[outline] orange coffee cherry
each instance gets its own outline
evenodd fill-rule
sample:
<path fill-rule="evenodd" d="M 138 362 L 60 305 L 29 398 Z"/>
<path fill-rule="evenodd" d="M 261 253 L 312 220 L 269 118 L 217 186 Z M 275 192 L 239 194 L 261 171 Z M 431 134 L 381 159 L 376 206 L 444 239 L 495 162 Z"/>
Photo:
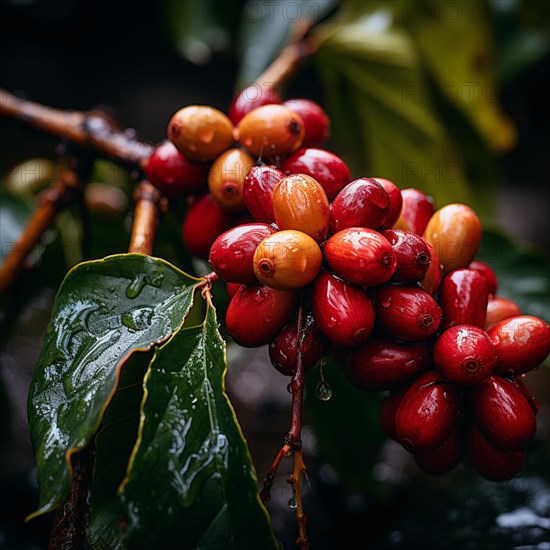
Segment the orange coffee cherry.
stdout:
<path fill-rule="evenodd" d="M 324 240 L 328 233 L 330 222 L 330 208 L 327 196 L 321 185 L 313 177 L 303 174 L 296 174 L 284 178 L 276 186 L 273 192 L 273 206 L 276 224 L 282 229 L 291 229 L 300 231 L 310 236 L 318 242 Z"/>
<path fill-rule="evenodd" d="M 238 141 L 255 156 L 269 158 L 282 154 L 294 152 L 300 147 L 305 133 L 303 121 L 298 114 L 281 105 L 272 104 L 259 107 L 244 116 L 237 127 Z"/>
<path fill-rule="evenodd" d="M 436 211 L 430 219 L 424 232 L 424 238 L 434 246 L 439 255 L 441 263 L 446 271 L 467 267 L 474 257 L 479 247 L 481 239 L 481 223 L 475 212 L 467 205 L 457 203 L 447 205 Z"/>
<path fill-rule="evenodd" d="M 256 276 L 260 282 L 273 288 L 286 290 L 303 287 L 312 281 L 317 275 L 320 269 L 322 261 L 322 253 L 317 243 L 309 236 L 302 232 L 294 230 L 285 230 L 273 234 L 264 239 L 258 246 L 254 255 L 254 269 Z"/>
<path fill-rule="evenodd" d="M 239 148 L 231 148 L 224 152 L 215 160 L 210 168 L 208 176 L 208 186 L 211 194 L 215 201 L 226 210 L 231 211 L 236 211 L 243 210 L 245 206 L 243 198 L 243 185 L 245 177 L 248 173 L 255 163 L 253 158 L 245 151 Z"/>
<path fill-rule="evenodd" d="M 179 110 L 172 116 L 169 122 L 167 131 L 168 137 L 179 151 L 191 159 L 201 161 L 207 161 L 213 159 L 230 147 L 233 142 L 233 126 L 229 118 L 218 109 L 201 105 L 190 105 Z"/>

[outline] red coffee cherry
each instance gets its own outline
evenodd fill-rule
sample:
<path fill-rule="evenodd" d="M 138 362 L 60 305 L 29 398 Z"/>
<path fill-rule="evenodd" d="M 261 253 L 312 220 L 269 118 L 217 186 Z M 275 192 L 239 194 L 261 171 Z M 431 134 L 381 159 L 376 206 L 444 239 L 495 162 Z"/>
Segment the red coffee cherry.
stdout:
<path fill-rule="evenodd" d="M 300 98 L 295 99 L 289 99 L 283 102 L 283 105 L 299 115 L 304 124 L 305 132 L 304 139 L 302 143 L 302 147 L 316 147 L 321 145 L 328 139 L 330 131 L 330 121 L 328 116 L 324 109 L 316 102 L 310 99 Z"/>
<path fill-rule="evenodd" d="M 452 432 L 457 422 L 459 414 L 459 395 L 454 387 L 435 371 L 428 371 L 420 376 L 407 390 L 396 412 L 395 427 L 397 439 L 407 450 L 414 453 L 430 451 L 442 445 Z"/>
<path fill-rule="evenodd" d="M 343 160 L 331 152 L 323 149 L 315 148 L 302 148 L 283 160 L 282 170 L 288 175 L 300 173 L 308 175 L 314 178 L 321 184 L 325 191 L 329 200 L 332 201 L 343 187 L 351 181 L 352 177 L 349 169 Z"/>
<path fill-rule="evenodd" d="M 295 291 L 274 289 L 270 287 L 258 285 L 242 285 L 232 298 L 228 306 L 226 314 L 226 330 L 236 343 L 244 347 L 257 347 L 270 343 L 295 314 L 299 303 L 299 294 Z"/>
<path fill-rule="evenodd" d="M 394 250 L 396 257 L 396 268 L 391 278 L 392 281 L 403 282 L 408 282 L 417 281 L 423 278 L 427 272 L 431 261 L 431 253 L 425 240 L 420 236 L 408 231 L 391 229 L 380 232 L 388 241 Z"/>
<path fill-rule="evenodd" d="M 192 255 L 202 259 L 208 259 L 210 249 L 213 243 L 219 235 L 237 224 L 234 216 L 220 207 L 213 199 L 209 192 L 197 198 L 189 207 L 185 215 L 182 225 L 182 239 L 186 248 Z"/>
<path fill-rule="evenodd" d="M 507 452 L 522 450 L 534 437 L 536 430 L 536 424 L 535 415 L 528 400 L 514 383 L 497 375 L 493 375 L 484 383 L 470 388 L 468 396 L 470 408 L 477 425 L 491 444 L 499 450 Z"/>
<path fill-rule="evenodd" d="M 377 336 L 372 336 L 369 340 L 351 352 L 348 357 L 345 368 L 346 375 L 351 384 L 360 389 L 367 391 L 381 391 L 395 389 L 408 383 L 420 374 L 432 366 L 431 354 L 427 342 L 411 343 L 397 342 L 385 337 Z"/>
<path fill-rule="evenodd" d="M 442 475 L 450 471 L 460 463 L 462 452 L 462 448 L 460 432 L 456 427 L 441 445 L 430 451 L 414 453 L 413 457 L 418 467 L 424 472 L 431 475 Z"/>
<path fill-rule="evenodd" d="M 485 319 L 488 297 L 487 286 L 483 277 L 478 271 L 465 268 L 452 271 L 443 278 L 439 291 L 439 303 L 443 312 L 443 316 L 440 329 L 445 330 L 450 327 L 456 325 L 468 324 L 483 327 Z"/>
<path fill-rule="evenodd" d="M 467 267 L 473 259 L 479 247 L 481 240 L 481 222 L 473 210 L 464 204 L 449 204 L 436 211 L 430 219 L 423 234 L 424 238 L 433 244 L 439 254 L 441 263 L 446 271 Z"/>
<path fill-rule="evenodd" d="M 231 299 L 239 289 L 242 285 L 243 284 L 236 283 L 226 282 L 226 288 L 229 299 Z"/>
<path fill-rule="evenodd" d="M 218 109 L 202 105 L 191 105 L 178 110 L 171 118 L 168 125 L 168 137 L 178 150 L 192 160 L 205 161 L 213 159 L 230 147 L 233 142 L 233 125 L 227 116 Z"/>
<path fill-rule="evenodd" d="M 349 282 L 362 286 L 372 286 L 379 285 L 389 280 L 396 267 L 396 259 L 395 254 L 389 242 L 379 233 L 371 229 L 357 227 L 345 229 L 334 234 L 327 242 L 324 249 L 324 255 L 326 263 L 335 274 Z"/>
<path fill-rule="evenodd" d="M 450 328 L 441 334 L 433 347 L 433 359 L 436 367 L 443 376 L 452 382 L 467 386 L 480 384 L 487 380 L 493 372 L 496 364 L 496 353 L 494 345 L 486 332 L 478 327 L 471 325 L 458 325 Z"/>
<path fill-rule="evenodd" d="M 246 114 L 259 107 L 265 105 L 281 103 L 281 99 L 277 93 L 271 87 L 257 83 L 246 86 L 233 100 L 229 110 L 229 117 L 234 125 L 237 125 Z"/>
<path fill-rule="evenodd" d="M 239 211 L 244 209 L 245 205 L 243 197 L 243 187 L 245 177 L 255 163 L 253 158 L 244 150 L 237 148 L 233 148 L 226 151 L 216 158 L 210 168 L 208 176 L 208 186 L 211 194 L 215 201 L 226 210 L 231 211 Z"/>
<path fill-rule="evenodd" d="M 502 374 L 523 374 L 538 367 L 543 362 L 550 352 L 550 326 L 543 320 L 533 316 L 521 315 L 501 321 L 489 329 L 488 333 L 496 349 L 497 359 L 496 372 Z"/>
<path fill-rule="evenodd" d="M 297 114 L 282 105 L 271 104 L 258 107 L 244 116 L 239 123 L 237 130 L 239 142 L 255 156 L 269 159 L 282 154 L 286 154 L 296 151 L 302 143 L 304 135 L 304 127 L 303 122 Z"/>
<path fill-rule="evenodd" d="M 380 224 L 380 227 L 384 229 L 391 229 L 400 217 L 403 205 L 403 200 L 400 188 L 391 181 L 387 179 L 383 178 L 374 177 L 369 179 L 371 179 L 382 185 L 382 186 L 388 194 L 390 201 L 388 210 Z"/>
<path fill-rule="evenodd" d="M 303 287 L 315 279 L 321 267 L 322 259 L 322 254 L 318 245 L 311 237 L 299 231 L 291 230 L 284 230 L 269 236 L 259 244 L 254 255 L 254 271 L 259 281 L 274 288 L 283 289 L 293 289 Z"/>
<path fill-rule="evenodd" d="M 353 181 L 344 187 L 335 198 L 332 204 L 331 229 L 333 233 L 351 227 L 364 227 L 376 229 L 380 227 L 389 210 L 389 196 L 381 184 L 369 178 L 361 178 Z"/>
<path fill-rule="evenodd" d="M 237 226 L 219 235 L 212 245 L 209 256 L 209 262 L 212 268 L 221 279 L 235 283 L 256 283 L 257 279 L 254 272 L 253 259 L 257 246 L 268 236 L 275 233 L 275 229 L 266 224 L 258 223 L 250 223 Z"/>
<path fill-rule="evenodd" d="M 288 229 L 297 230 L 302 232 L 319 242 L 323 241 L 327 235 L 330 222 L 330 208 L 328 200 L 322 186 L 313 178 L 304 174 L 298 174 L 284 177 L 276 186 L 273 192 L 273 208 L 276 224 L 283 230 Z"/>
<path fill-rule="evenodd" d="M 498 279 L 496 274 L 492 268 L 486 263 L 478 260 L 473 260 L 468 266 L 468 268 L 480 272 L 484 278 L 487 285 L 489 294 L 490 296 L 495 295 L 498 285 Z"/>
<path fill-rule="evenodd" d="M 389 438 L 397 441 L 397 438 L 395 430 L 395 420 L 396 412 L 407 390 L 408 389 L 401 389 L 390 392 L 383 400 L 380 412 L 380 423 L 384 432 Z"/>
<path fill-rule="evenodd" d="M 346 282 L 336 277 L 328 271 L 322 271 L 317 277 L 313 285 L 312 296 L 312 312 L 318 327 L 327 338 L 336 343 L 345 346 L 355 346 L 365 341 L 371 334 L 374 324 L 374 312 L 369 298 L 362 288 Z"/>
<path fill-rule="evenodd" d="M 483 329 L 487 331 L 501 321 L 517 316 L 521 315 L 521 310 L 518 304 L 512 300 L 505 298 L 504 297 L 494 297 L 489 297 Z"/>
<path fill-rule="evenodd" d="M 525 461 L 525 452 L 504 452 L 494 448 L 473 422 L 470 422 L 466 428 L 465 445 L 465 453 L 468 460 L 471 465 L 480 475 L 489 480 L 497 482 L 511 479 L 519 473 Z"/>
<path fill-rule="evenodd" d="M 430 219 L 434 213 L 434 205 L 433 198 L 425 193 L 415 188 L 407 188 L 401 190 L 402 200 L 402 208 L 400 216 L 393 226 L 396 229 L 401 229 L 410 231 L 422 236 Z"/>
<path fill-rule="evenodd" d="M 256 221 L 268 223 L 275 223 L 275 216 L 273 210 L 273 191 L 276 185 L 285 177 L 284 173 L 273 166 L 264 165 L 262 166 L 255 166 L 251 168 L 245 177 L 243 187 L 243 198 L 245 206 Z"/>
<path fill-rule="evenodd" d="M 521 392 L 525 396 L 529 403 L 532 409 L 534 414 L 537 415 L 540 408 L 540 404 L 536 398 L 531 392 L 524 382 L 518 377 L 516 377 L 511 380 L 514 384 Z"/>
<path fill-rule="evenodd" d="M 296 369 L 298 354 L 298 329 L 297 322 L 293 322 L 286 325 L 271 343 L 269 346 L 269 355 L 271 362 L 275 369 L 285 375 L 292 376 Z M 318 363 L 324 354 L 324 350 L 322 338 L 318 330 L 312 325 L 304 327 L 304 338 L 302 342 L 301 350 L 303 353 L 303 361 L 304 369 L 310 369 Z"/>
<path fill-rule="evenodd" d="M 369 292 L 373 305 L 377 324 L 394 337 L 406 341 L 418 341 L 426 339 L 436 333 L 441 320 L 441 310 L 435 299 L 427 292 L 418 286 L 384 285 L 371 288 Z"/>
<path fill-rule="evenodd" d="M 433 295 L 437 292 L 441 284 L 443 276 L 443 272 L 438 253 L 431 243 L 425 240 L 424 240 L 429 250 L 431 259 L 430 264 L 423 279 L 419 281 L 420 286 Z"/>
<path fill-rule="evenodd" d="M 145 175 L 150 182 L 166 196 L 172 198 L 181 198 L 198 193 L 205 189 L 208 170 L 208 164 L 192 161 L 185 157 L 168 139 L 154 149 L 144 168 Z"/>

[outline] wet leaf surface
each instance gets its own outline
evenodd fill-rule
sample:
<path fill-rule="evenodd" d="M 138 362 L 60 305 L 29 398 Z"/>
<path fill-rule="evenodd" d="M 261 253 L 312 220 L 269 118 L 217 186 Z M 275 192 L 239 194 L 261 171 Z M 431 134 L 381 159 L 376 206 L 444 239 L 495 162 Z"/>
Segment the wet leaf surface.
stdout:
<path fill-rule="evenodd" d="M 194 292 L 199 280 L 190 277 L 163 260 L 136 254 L 110 256 L 102 260 L 80 264 L 68 274 L 59 290 L 29 393 L 28 410 L 30 432 L 35 451 L 40 494 L 39 513 L 49 511 L 63 500 L 69 488 L 71 476 L 67 462 L 71 452 L 87 445 L 99 427 L 104 410 L 116 386 L 120 365 L 133 350 L 145 350 L 165 340 L 179 328 L 191 306 Z"/>
<path fill-rule="evenodd" d="M 270 549 L 276 547 L 265 508 L 260 504 L 256 479 L 250 456 L 232 408 L 225 393 L 224 382 L 226 368 L 225 345 L 218 332 L 216 316 L 213 307 L 209 307 L 203 325 L 181 330 L 157 351 L 145 378 L 145 400 L 142 406 L 140 434 L 129 468 L 127 482 L 121 495 L 127 512 L 125 543 L 128 548 L 144 548 L 152 545 L 215 549 L 246 548 Z"/>

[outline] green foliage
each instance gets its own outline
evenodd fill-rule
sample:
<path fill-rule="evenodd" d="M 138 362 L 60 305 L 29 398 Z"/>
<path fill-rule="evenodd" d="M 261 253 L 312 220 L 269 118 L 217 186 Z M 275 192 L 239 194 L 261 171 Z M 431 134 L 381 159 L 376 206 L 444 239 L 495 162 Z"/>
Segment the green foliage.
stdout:
<path fill-rule="evenodd" d="M 66 277 L 57 296 L 41 354 L 31 386 L 29 401 L 29 424 L 36 455 L 40 502 L 36 515 L 52 510 L 66 498 L 71 481 L 70 459 L 73 452 L 92 444 L 95 450 L 90 521 L 86 528 L 91 548 L 121 548 L 140 548 L 162 543 L 170 544 L 184 532 L 187 546 L 210 548 L 277 548 L 266 511 L 259 499 L 256 478 L 247 446 L 224 389 L 226 368 L 225 345 L 219 334 L 214 306 L 208 301 L 204 322 L 190 328 L 181 328 L 184 321 L 201 314 L 201 303 L 191 315 L 194 294 L 201 280 L 186 275 L 164 260 L 130 253 L 78 265 Z"/>
<path fill-rule="evenodd" d="M 218 332 L 214 307 L 208 307 L 205 321 L 201 326 L 182 329 L 157 351 L 145 378 L 139 435 L 128 470 L 127 479 L 121 495 L 128 513 L 126 541 L 127 548 L 140 548 L 159 544 L 169 546 L 180 537 L 186 537 L 183 546 L 191 548 L 249 548 L 268 549 L 277 547 L 270 529 L 266 511 L 259 501 L 257 486 L 249 453 L 224 390 L 225 362 L 225 345 Z"/>
<path fill-rule="evenodd" d="M 133 350 L 148 349 L 154 344 L 165 340 L 179 328 L 192 303 L 193 293 L 199 281 L 184 274 L 163 260 L 140 255 L 115 255 L 102 260 L 80 264 L 67 275 L 58 293 L 30 390 L 28 406 L 29 424 L 37 462 L 37 475 L 41 490 L 38 514 L 49 511 L 62 502 L 66 496 L 70 483 L 70 454 L 88 445 L 99 426 L 106 406 L 116 387 L 122 362 Z"/>

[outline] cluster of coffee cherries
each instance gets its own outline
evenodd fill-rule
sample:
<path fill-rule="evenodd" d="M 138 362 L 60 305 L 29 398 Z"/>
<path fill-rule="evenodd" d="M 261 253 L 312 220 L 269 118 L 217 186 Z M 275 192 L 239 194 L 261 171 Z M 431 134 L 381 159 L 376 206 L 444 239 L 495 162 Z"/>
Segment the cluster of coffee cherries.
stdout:
<path fill-rule="evenodd" d="M 353 385 L 365 391 L 388 392 L 380 414 L 384 431 L 410 451 L 421 470 L 438 475 L 453 469 L 464 457 L 486 479 L 507 480 L 518 473 L 525 458 L 525 448 L 535 435 L 538 404 L 521 379 L 539 366 L 550 352 L 550 326 L 540 318 L 522 314 L 516 302 L 497 295 L 497 277 L 489 265 L 475 259 L 481 239 L 481 225 L 477 214 L 465 204 L 449 204 L 435 211 L 433 200 L 419 189 L 401 189 L 388 179 L 373 176 L 353 179 L 344 161 L 321 146 L 329 134 L 329 118 L 318 104 L 305 98 L 283 101 L 269 89 L 250 86 L 234 99 L 228 116 L 208 106 L 187 106 L 175 113 L 168 124 L 168 140 L 157 147 L 144 169 L 148 178 L 168 197 L 192 197 L 182 227 L 183 242 L 191 253 L 208 261 L 221 280 L 226 282 L 230 298 L 225 321 L 227 332 L 242 347 L 268 346 L 270 360 L 279 373 L 293 375 L 300 354 L 305 369 L 313 368 L 331 353 Z"/>

